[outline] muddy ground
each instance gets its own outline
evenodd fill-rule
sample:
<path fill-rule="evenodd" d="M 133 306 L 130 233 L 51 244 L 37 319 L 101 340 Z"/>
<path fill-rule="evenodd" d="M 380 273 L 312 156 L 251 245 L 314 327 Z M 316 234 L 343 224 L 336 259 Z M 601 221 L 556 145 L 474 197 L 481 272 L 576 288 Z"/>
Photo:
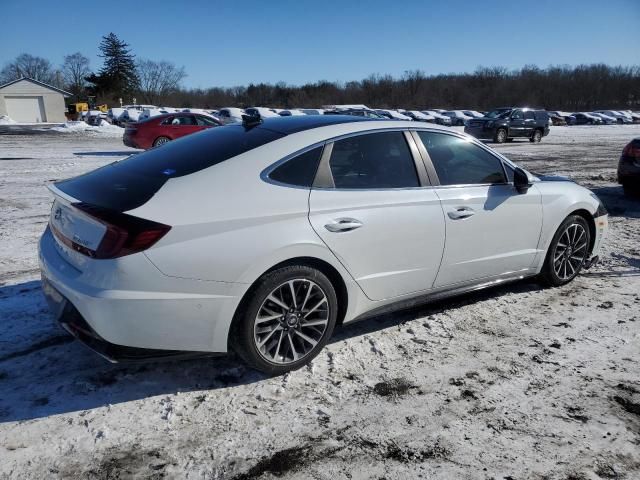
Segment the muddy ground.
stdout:
<path fill-rule="evenodd" d="M 119 139 L 86 134 L 0 136 L 0 478 L 83 478 L 314 479 L 319 480 L 436 478 L 469 479 L 640 479 L 640 200 L 625 199 L 615 180 L 615 167 L 622 147 L 640 133 L 640 126 L 554 127 L 541 144 L 518 141 L 496 148 L 531 171 L 567 175 L 598 193 L 611 213 L 610 232 L 599 264 L 563 288 L 543 289 L 531 280 L 389 315 L 342 328 L 309 367 L 282 377 L 268 378 L 246 369 L 233 358 L 205 358 L 185 361 L 112 366 L 71 339 L 49 319 L 39 286 L 35 242 L 46 225 L 50 203 L 46 183 L 81 173 L 130 153 Z"/>

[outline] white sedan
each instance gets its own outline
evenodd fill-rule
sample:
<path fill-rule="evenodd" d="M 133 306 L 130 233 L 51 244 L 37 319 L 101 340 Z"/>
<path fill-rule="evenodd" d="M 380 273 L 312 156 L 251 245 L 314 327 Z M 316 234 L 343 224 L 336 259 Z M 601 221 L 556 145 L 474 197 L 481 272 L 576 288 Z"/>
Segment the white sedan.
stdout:
<path fill-rule="evenodd" d="M 566 179 L 532 175 L 471 137 L 440 126 L 416 122 L 375 120 L 345 115 L 315 115 L 266 119 L 244 118 L 244 124 L 212 128 L 50 186 L 55 197 L 48 226 L 38 245 L 44 292 L 58 321 L 71 333 L 110 360 L 169 355 L 185 351 L 218 352 L 236 351 L 250 366 L 270 374 L 280 374 L 311 362 L 330 338 L 335 326 L 394 309 L 534 276 L 549 285 L 564 285 L 595 262 L 608 225 L 606 210 L 593 193 Z"/>

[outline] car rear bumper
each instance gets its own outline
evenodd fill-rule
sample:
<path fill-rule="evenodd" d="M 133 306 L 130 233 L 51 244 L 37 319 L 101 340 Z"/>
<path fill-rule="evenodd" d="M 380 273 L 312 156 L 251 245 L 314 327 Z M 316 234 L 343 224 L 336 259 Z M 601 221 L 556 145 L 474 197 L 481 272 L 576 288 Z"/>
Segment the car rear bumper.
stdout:
<path fill-rule="evenodd" d="M 628 159 L 628 157 L 623 157 L 624 159 L 620 161 L 618 166 L 617 175 L 618 183 L 623 184 L 640 184 L 640 160 L 636 160 Z"/>
<path fill-rule="evenodd" d="M 52 234 L 48 228 L 41 238 L 39 245 L 39 259 L 44 292 L 56 320 L 75 336 L 95 350 L 102 351 L 104 345 L 109 345 L 103 356 L 110 358 L 133 356 L 126 348 L 161 350 L 211 352 L 226 352 L 228 331 L 235 309 L 246 286 L 242 284 L 188 280 L 163 275 L 143 254 L 136 254 L 114 260 L 94 260 L 81 271 L 68 262 L 59 252 Z M 156 352 L 147 352 L 146 356 L 157 357 Z"/>
<path fill-rule="evenodd" d="M 133 148 L 139 149 L 143 148 L 139 146 L 131 136 L 125 134 L 123 137 L 123 141 L 124 145 Z"/>

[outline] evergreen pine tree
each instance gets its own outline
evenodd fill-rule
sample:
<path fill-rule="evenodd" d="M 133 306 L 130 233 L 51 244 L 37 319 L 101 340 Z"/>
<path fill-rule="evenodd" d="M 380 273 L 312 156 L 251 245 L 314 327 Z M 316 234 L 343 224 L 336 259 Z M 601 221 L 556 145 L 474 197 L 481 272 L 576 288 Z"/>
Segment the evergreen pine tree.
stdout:
<path fill-rule="evenodd" d="M 98 74 L 89 76 L 87 80 L 95 85 L 95 93 L 103 95 L 111 94 L 114 98 L 119 97 L 127 98 L 136 92 L 139 82 L 134 61 L 135 57 L 131 52 L 128 44 L 121 40 L 113 33 L 110 33 L 103 37 L 99 47 L 101 53 L 100 57 L 104 58 L 104 65 Z"/>

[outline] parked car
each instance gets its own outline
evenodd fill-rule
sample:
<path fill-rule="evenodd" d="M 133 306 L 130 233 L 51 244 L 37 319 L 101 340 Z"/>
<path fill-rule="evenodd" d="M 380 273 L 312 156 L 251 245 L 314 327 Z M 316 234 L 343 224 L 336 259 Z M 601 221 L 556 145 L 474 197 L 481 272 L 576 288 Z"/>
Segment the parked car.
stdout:
<path fill-rule="evenodd" d="M 636 195 L 640 194 L 640 138 L 636 138 L 626 145 L 622 152 L 618 165 L 617 174 L 618 183 L 622 185 L 626 195 Z"/>
<path fill-rule="evenodd" d="M 324 110 L 322 109 L 301 109 L 301 111 L 307 115 L 320 115 L 324 114 Z"/>
<path fill-rule="evenodd" d="M 629 124 L 634 122 L 631 116 L 619 111 L 609 110 L 600 110 L 596 113 L 602 113 L 616 119 L 618 124 Z"/>
<path fill-rule="evenodd" d="M 594 112 L 590 112 L 590 115 L 595 116 L 601 119 L 602 120 L 602 124 L 608 125 L 617 124 L 617 119 L 615 118 L 602 113 Z"/>
<path fill-rule="evenodd" d="M 551 115 L 556 115 L 564 119 L 567 125 L 574 125 L 576 124 L 576 120 L 574 116 L 571 113 L 562 111 L 549 111 L 547 112 Z"/>
<path fill-rule="evenodd" d="M 115 125 L 119 125 L 119 119 L 120 115 L 124 112 L 124 108 L 119 108 L 116 107 L 108 109 L 107 114 L 107 119 L 110 123 Z"/>
<path fill-rule="evenodd" d="M 138 121 L 142 111 L 136 108 L 125 108 L 121 114 L 118 118 L 119 125 L 120 124 L 133 123 Z"/>
<path fill-rule="evenodd" d="M 366 120 L 345 114 L 265 119 L 262 123 L 214 128 L 50 186 L 54 199 L 49 224 L 38 245 L 44 292 L 55 316 L 65 329 L 111 360 L 169 355 L 184 351 L 225 352 L 230 348 L 253 367 L 269 374 L 281 374 L 309 363 L 329 340 L 336 324 L 345 324 L 377 313 L 526 278 L 536 278 L 552 286 L 564 285 L 595 262 L 608 225 L 606 210 L 592 192 L 566 179 L 532 175 L 471 137 L 432 124 Z"/>
<path fill-rule="evenodd" d="M 576 120 L 575 125 L 600 125 L 604 122 L 601 118 L 590 113 L 584 112 L 578 112 L 571 114 Z"/>
<path fill-rule="evenodd" d="M 556 113 L 552 112 L 548 112 L 552 125 L 557 126 L 566 126 L 567 122 L 564 117 L 561 116 Z"/>
<path fill-rule="evenodd" d="M 550 130 L 547 112 L 543 110 L 524 108 L 505 107 L 496 109 L 490 112 L 484 118 L 470 120 L 465 127 L 465 132 L 477 138 L 492 140 L 498 143 L 503 143 L 511 140 L 515 138 L 527 138 L 532 142 L 540 142 L 544 136 L 548 135 Z"/>
<path fill-rule="evenodd" d="M 432 123 L 436 123 L 436 119 L 433 115 L 424 113 L 416 110 L 409 111 L 403 111 L 403 114 L 411 118 L 412 120 L 417 121 Z"/>
<path fill-rule="evenodd" d="M 473 118 L 481 118 L 485 115 L 477 111 L 471 110 L 462 110 L 462 111 L 464 114 Z"/>
<path fill-rule="evenodd" d="M 100 126 L 103 120 L 107 120 L 107 114 L 99 110 L 90 110 L 85 117 L 86 123 L 92 126 Z"/>
<path fill-rule="evenodd" d="M 468 121 L 474 118 L 464 113 L 460 110 L 453 110 L 449 111 L 445 111 L 440 113 L 451 118 L 452 125 L 457 126 L 461 126 L 465 125 L 467 121 Z"/>
<path fill-rule="evenodd" d="M 248 115 L 256 116 L 263 119 L 268 118 L 274 118 L 280 116 L 274 112 L 270 109 L 265 107 L 250 107 L 243 110 Z"/>
<path fill-rule="evenodd" d="M 452 122 L 451 118 L 436 111 L 432 110 L 423 110 L 422 113 L 433 116 L 434 117 L 437 124 L 448 126 L 451 126 Z"/>
<path fill-rule="evenodd" d="M 246 114 L 242 109 L 230 107 L 226 108 L 218 109 L 218 113 L 217 117 L 224 123 L 222 124 L 242 123 L 242 115 Z"/>
<path fill-rule="evenodd" d="M 221 125 L 220 121 L 208 115 L 185 112 L 156 115 L 155 116 L 143 121 L 127 125 L 123 137 L 123 143 L 131 148 L 147 149 L 160 146 L 168 142 L 209 128 L 216 127 Z"/>
<path fill-rule="evenodd" d="M 395 120 L 412 120 L 411 117 L 399 112 L 395 110 L 385 109 L 376 109 L 375 112 L 379 115 L 385 118 Z"/>
<path fill-rule="evenodd" d="M 306 115 L 302 110 L 296 109 L 286 109 L 279 112 L 280 117 L 281 116 L 295 116 Z"/>
<path fill-rule="evenodd" d="M 382 119 L 387 118 L 370 109 L 346 108 L 343 108 L 335 110 L 325 110 L 323 115 L 348 115 L 360 117 L 378 119 Z"/>

